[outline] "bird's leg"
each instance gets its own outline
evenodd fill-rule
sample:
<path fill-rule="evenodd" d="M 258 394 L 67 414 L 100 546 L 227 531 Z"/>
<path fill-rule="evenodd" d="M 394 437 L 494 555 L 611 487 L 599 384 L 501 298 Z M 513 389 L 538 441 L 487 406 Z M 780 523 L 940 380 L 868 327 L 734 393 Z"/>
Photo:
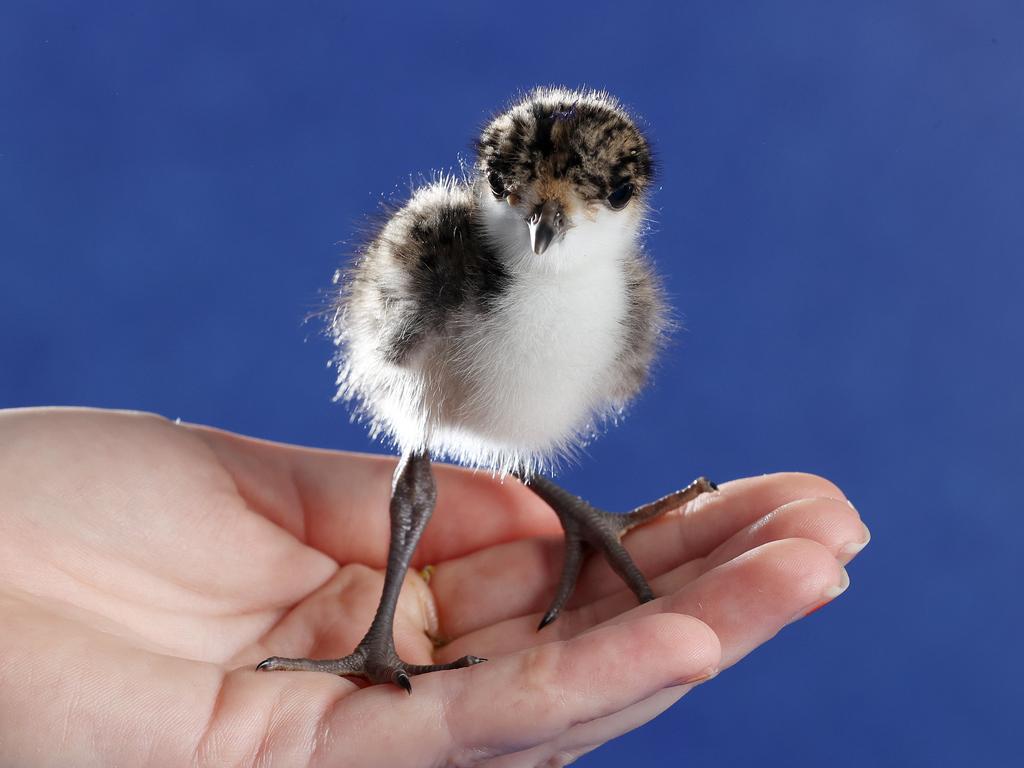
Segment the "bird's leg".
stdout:
<path fill-rule="evenodd" d="M 390 505 L 390 543 L 383 592 L 371 626 L 352 654 L 338 659 L 320 660 L 271 657 L 260 663 L 257 670 L 303 670 L 328 672 L 338 675 L 363 677 L 373 683 L 391 682 L 411 693 L 410 676 L 431 672 L 466 667 L 485 660 L 474 656 L 465 656 L 449 664 L 420 665 L 404 663 L 396 653 L 393 636 L 394 616 L 403 581 L 416 546 L 432 514 L 436 497 L 436 491 L 429 457 L 424 453 L 412 453 L 402 457 L 395 474 Z"/>
<path fill-rule="evenodd" d="M 717 485 L 703 477 L 696 479 L 685 488 L 624 514 L 611 513 L 597 508 L 541 476 L 533 476 L 526 480 L 528 487 L 552 507 L 558 516 L 565 532 L 565 547 L 562 571 L 553 601 L 539 624 L 538 631 L 555 620 L 573 592 L 584 558 L 590 550 L 600 550 L 612 567 L 633 591 L 641 602 L 652 600 L 654 596 L 646 580 L 622 544 L 622 537 L 630 530 L 688 502 L 703 493 L 717 490 Z"/>

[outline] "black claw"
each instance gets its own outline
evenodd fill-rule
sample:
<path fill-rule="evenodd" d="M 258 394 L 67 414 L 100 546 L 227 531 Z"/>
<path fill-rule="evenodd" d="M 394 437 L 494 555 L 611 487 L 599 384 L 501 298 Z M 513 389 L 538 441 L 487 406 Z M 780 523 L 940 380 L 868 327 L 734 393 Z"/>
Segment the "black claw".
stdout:
<path fill-rule="evenodd" d="M 396 670 L 393 676 L 393 682 L 403 688 L 407 693 L 411 695 L 412 689 L 411 681 L 408 675 L 402 670 Z"/>
<path fill-rule="evenodd" d="M 256 667 L 256 671 L 271 669 L 275 660 L 274 656 L 259 663 Z"/>
<path fill-rule="evenodd" d="M 719 490 L 719 486 L 713 481 L 709 479 L 708 478 L 707 482 L 712 491 L 717 491 Z"/>
<path fill-rule="evenodd" d="M 472 656 L 467 656 L 468 665 L 473 665 L 481 663 L 488 661 L 487 658 Z"/>
<path fill-rule="evenodd" d="M 554 621 L 558 617 L 558 612 L 552 612 L 550 611 L 544 615 L 539 624 L 537 630 L 538 632 Z"/>

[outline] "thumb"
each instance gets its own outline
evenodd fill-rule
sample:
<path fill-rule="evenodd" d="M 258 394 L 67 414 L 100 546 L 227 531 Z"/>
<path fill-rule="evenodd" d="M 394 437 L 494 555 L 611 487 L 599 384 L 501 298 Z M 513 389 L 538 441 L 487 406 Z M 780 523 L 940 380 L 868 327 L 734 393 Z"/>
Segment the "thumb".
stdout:
<path fill-rule="evenodd" d="M 555 739 L 574 725 L 605 717 L 626 708 L 664 688 L 701 679 L 713 673 L 720 662 L 720 646 L 716 634 L 700 620 L 680 614 L 661 614 L 598 629 L 567 641 L 550 643 L 466 669 L 424 675 L 414 680 L 413 696 L 406 696 L 386 685 L 366 689 L 346 698 L 324 723 L 330 738 L 321 741 L 318 756 L 326 765 L 345 764 L 368 766 L 471 764 L 483 758 L 524 750 Z"/>

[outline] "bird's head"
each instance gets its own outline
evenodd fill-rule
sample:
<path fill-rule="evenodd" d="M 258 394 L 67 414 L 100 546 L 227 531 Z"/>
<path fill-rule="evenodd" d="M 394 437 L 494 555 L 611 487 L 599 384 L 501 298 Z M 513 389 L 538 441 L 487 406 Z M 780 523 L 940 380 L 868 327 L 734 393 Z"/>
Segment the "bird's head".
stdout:
<path fill-rule="evenodd" d="M 615 99 L 604 92 L 545 88 L 534 90 L 488 122 L 477 141 L 477 189 L 492 229 L 498 229 L 503 244 L 522 242 L 523 250 L 541 256 L 550 250 L 577 253 L 588 250 L 594 243 L 636 238 L 643 220 L 653 175 L 652 154 L 647 141 L 635 123 Z"/>

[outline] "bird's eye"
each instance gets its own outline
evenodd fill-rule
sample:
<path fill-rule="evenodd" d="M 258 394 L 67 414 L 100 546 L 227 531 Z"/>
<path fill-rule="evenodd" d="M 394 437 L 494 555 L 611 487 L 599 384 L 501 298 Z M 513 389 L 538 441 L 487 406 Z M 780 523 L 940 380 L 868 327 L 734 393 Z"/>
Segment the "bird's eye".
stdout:
<path fill-rule="evenodd" d="M 608 203 L 613 210 L 620 210 L 626 206 L 633 195 L 634 189 L 632 183 L 625 183 L 616 188 L 607 199 Z"/>
<path fill-rule="evenodd" d="M 499 199 L 507 197 L 508 191 L 505 187 L 501 176 L 495 171 L 491 171 L 487 177 L 490 188 L 495 197 Z"/>

